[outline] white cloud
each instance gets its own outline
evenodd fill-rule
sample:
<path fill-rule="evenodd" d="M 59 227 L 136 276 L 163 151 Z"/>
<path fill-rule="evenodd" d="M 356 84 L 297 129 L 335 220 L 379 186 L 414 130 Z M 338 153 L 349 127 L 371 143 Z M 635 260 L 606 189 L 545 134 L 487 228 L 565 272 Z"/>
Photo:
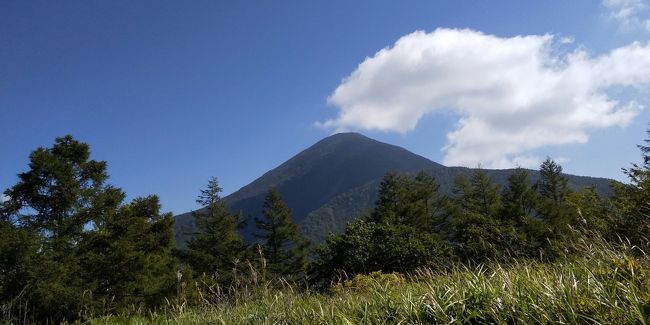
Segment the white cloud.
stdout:
<path fill-rule="evenodd" d="M 336 89 L 327 100 L 339 110 L 337 118 L 317 123 L 321 127 L 337 131 L 356 129 L 394 131 L 403 133 L 413 130 L 423 116 L 443 110 L 450 110 L 460 116 L 455 129 L 447 135 L 444 164 L 475 167 L 479 163 L 491 169 L 516 166 L 531 167 L 538 163 L 540 158 L 531 156 L 531 151 L 546 146 L 588 142 L 590 128 L 625 127 L 643 107 L 636 102 L 620 102 L 607 96 L 606 89 L 613 86 L 628 86 L 639 87 L 650 84 L 650 44 L 634 43 L 594 58 L 583 50 L 575 50 L 565 55 L 558 54 L 557 43 L 552 35 L 535 35 L 504 38 L 485 34 L 472 30 L 438 29 L 430 33 L 419 31 L 403 36 L 392 47 L 382 49 L 373 56 L 365 59 Z"/>
<path fill-rule="evenodd" d="M 570 44 L 574 43 L 574 39 L 571 37 L 562 37 L 562 39 L 561 37 L 559 41 L 560 43 L 561 44 Z"/>
<path fill-rule="evenodd" d="M 3 203 L 9 200 L 9 197 L 6 195 L 2 194 L 1 196 L 0 194 L 0 203 Z"/>
<path fill-rule="evenodd" d="M 642 26 L 642 20 L 640 17 L 645 10 L 648 9 L 648 5 L 645 0 L 603 0 L 602 4 L 607 9 L 609 13 L 608 17 L 618 22 L 623 30 L 632 30 Z"/>

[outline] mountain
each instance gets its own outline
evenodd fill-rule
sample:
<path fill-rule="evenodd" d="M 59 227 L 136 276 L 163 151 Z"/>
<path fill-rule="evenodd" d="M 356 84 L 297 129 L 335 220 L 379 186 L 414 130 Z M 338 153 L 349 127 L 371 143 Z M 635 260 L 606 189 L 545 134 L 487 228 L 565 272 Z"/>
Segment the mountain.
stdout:
<path fill-rule="evenodd" d="M 294 217 L 304 234 L 313 241 L 320 242 L 331 232 L 341 232 L 347 223 L 371 209 L 376 199 L 378 186 L 383 176 L 390 171 L 409 173 L 425 171 L 435 177 L 440 184 L 443 191 L 450 193 L 456 177 L 460 175 L 470 175 L 474 169 L 459 167 L 447 167 L 420 156 L 400 147 L 380 142 L 357 133 L 339 133 L 323 139 L 224 199 L 232 211 L 240 212 L 248 219 L 248 225 L 242 232 L 249 241 L 254 228 L 254 217 L 261 215 L 263 201 L 268 189 L 274 186 L 278 188 L 288 206 L 292 208 Z M 581 189 L 587 186 L 594 186 L 601 195 L 611 195 L 610 181 L 609 179 L 567 175 L 570 187 L 574 189 Z M 193 213 L 190 212 L 176 216 L 175 229 L 177 242 L 182 248 L 194 228 Z M 486 170 L 494 182 L 504 185 L 513 169 L 504 170 Z M 529 170 L 531 182 L 535 182 L 539 177 L 538 171 Z"/>

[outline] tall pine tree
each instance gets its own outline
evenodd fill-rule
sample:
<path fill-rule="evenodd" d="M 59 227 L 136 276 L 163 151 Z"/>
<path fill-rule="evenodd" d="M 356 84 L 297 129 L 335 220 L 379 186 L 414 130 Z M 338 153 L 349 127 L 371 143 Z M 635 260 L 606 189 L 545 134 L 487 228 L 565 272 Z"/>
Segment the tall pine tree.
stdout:
<path fill-rule="evenodd" d="M 131 205 L 123 206 L 124 193 L 119 189 L 107 184 L 106 162 L 91 160 L 89 146 L 76 140 L 71 136 L 57 138 L 52 148 L 39 148 L 30 154 L 29 171 L 19 174 L 19 182 L 5 192 L 10 200 L 2 204 L 2 223 L 11 232 L 10 240 L 25 240 L 24 246 L 32 250 L 7 250 L 0 244 L 0 254 L 7 254 L 19 265 L 8 268 L 10 277 L 25 279 L 23 295 L 35 312 L 33 316 L 39 321 L 47 320 L 57 322 L 64 319 L 77 319 L 81 312 L 108 303 L 118 305 L 128 300 L 130 304 L 148 307 L 161 302 L 167 293 L 165 277 L 173 279 L 175 268 L 171 254 L 172 216 L 159 217 L 157 199 Z"/>
<path fill-rule="evenodd" d="M 537 184 L 539 195 L 538 207 L 537 209 L 542 220 L 545 221 L 551 232 L 550 237 L 558 237 L 563 235 L 573 221 L 573 215 L 572 210 L 567 205 L 566 199 L 570 191 L 568 185 L 568 179 L 563 175 L 561 166 L 548 157 L 540 166 L 540 178 Z"/>
<path fill-rule="evenodd" d="M 220 196 L 222 190 L 216 178 L 212 177 L 209 181 L 207 187 L 200 192 L 197 202 L 205 208 L 192 214 L 196 221 L 197 233 L 189 242 L 186 250 L 183 254 L 184 258 L 196 274 L 216 275 L 217 282 L 226 283 L 232 281 L 234 268 L 242 261 L 248 258 L 247 254 L 248 248 L 238 232 L 241 216 L 230 212 Z"/>
<path fill-rule="evenodd" d="M 494 257 L 499 253 L 499 246 L 503 232 L 499 225 L 497 218 L 500 205 L 499 185 L 493 184 L 485 171 L 479 168 L 471 175 L 470 179 L 463 177 L 457 178 L 454 190 L 456 196 L 455 205 L 452 209 L 453 231 L 453 237 L 454 247 L 458 256 L 465 260 L 477 262 Z"/>
<path fill-rule="evenodd" d="M 300 233 L 297 226 L 292 219 L 292 212 L 283 201 L 277 188 L 272 188 L 266 197 L 263 205 L 262 218 L 255 218 L 256 227 L 259 231 L 255 236 L 262 240 L 261 245 L 263 255 L 266 261 L 266 269 L 269 275 L 276 277 L 282 277 L 292 279 L 296 279 L 304 274 L 306 263 L 307 250 L 309 243 Z"/>

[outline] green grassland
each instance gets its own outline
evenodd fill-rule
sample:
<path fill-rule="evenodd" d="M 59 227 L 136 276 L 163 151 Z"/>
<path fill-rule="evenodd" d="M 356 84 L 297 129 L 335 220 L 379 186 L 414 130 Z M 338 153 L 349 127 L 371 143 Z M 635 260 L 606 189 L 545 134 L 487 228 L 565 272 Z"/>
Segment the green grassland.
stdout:
<path fill-rule="evenodd" d="M 204 303 L 186 310 L 184 302 L 170 302 L 165 310 L 141 315 L 112 316 L 90 320 L 90 324 L 340 324 L 459 324 L 463 323 L 532 324 L 648 324 L 650 317 L 650 258 L 642 248 L 623 243 L 613 245 L 600 241 L 579 239 L 575 241 L 573 248 L 581 252 L 548 264 L 521 260 L 506 264 L 479 265 L 471 267 L 457 266 L 447 270 L 421 270 L 411 275 L 372 273 L 336 283 L 325 293 L 307 290 L 296 285 L 267 283 L 240 287 L 234 292 L 215 289 L 201 294 Z"/>

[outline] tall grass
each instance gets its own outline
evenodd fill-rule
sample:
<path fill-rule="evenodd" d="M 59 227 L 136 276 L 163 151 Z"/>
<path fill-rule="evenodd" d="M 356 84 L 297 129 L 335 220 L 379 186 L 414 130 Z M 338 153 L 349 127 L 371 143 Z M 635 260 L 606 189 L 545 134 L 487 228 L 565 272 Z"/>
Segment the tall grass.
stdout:
<path fill-rule="evenodd" d="M 328 293 L 319 293 L 286 283 L 263 282 L 229 289 L 234 291 L 203 291 L 205 303 L 189 307 L 183 301 L 171 302 L 166 310 L 142 315 L 118 315 L 91 320 L 90 324 L 112 324 L 117 323 L 140 324 L 387 324 L 455 324 L 459 323 L 538 324 L 560 323 L 567 324 L 648 324 L 650 320 L 650 258 L 645 251 L 624 241 L 613 245 L 597 238 L 586 240 L 579 237 L 569 246 L 580 254 L 572 254 L 553 263 L 516 260 L 506 264 L 494 263 L 472 267 L 458 266 L 446 271 L 422 270 L 410 275 L 374 273 L 360 276 L 334 284 Z"/>

